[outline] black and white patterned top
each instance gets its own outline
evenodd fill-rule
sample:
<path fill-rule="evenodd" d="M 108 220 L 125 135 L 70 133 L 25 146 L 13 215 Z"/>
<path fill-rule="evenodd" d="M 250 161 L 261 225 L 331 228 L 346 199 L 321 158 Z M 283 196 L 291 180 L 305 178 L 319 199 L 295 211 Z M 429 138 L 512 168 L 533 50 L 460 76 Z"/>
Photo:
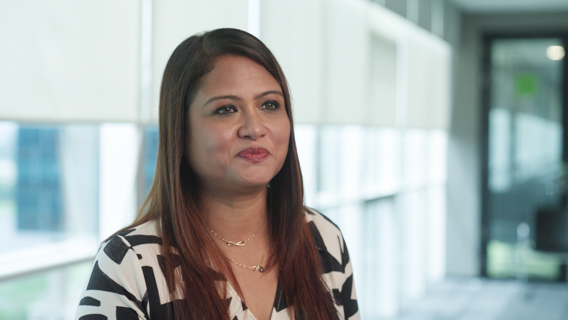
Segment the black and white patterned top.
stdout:
<path fill-rule="evenodd" d="M 172 308 L 171 298 L 163 272 L 164 258 L 162 254 L 162 239 L 157 236 L 156 222 L 152 221 L 117 234 L 102 245 L 95 258 L 92 273 L 82 297 L 74 319 L 85 320 L 137 320 L 142 319 L 167 320 L 168 311 Z M 334 296 L 341 319 L 350 320 L 360 319 L 354 286 L 352 267 L 344 240 L 338 227 L 320 213 L 310 210 L 305 214 L 318 250 L 323 268 L 323 279 Z M 234 289 L 228 284 L 227 300 L 229 304 L 230 318 L 234 320 L 256 320 Z M 279 320 L 292 319 L 279 285 L 270 320 Z M 183 299 L 179 292 L 173 296 Z"/>

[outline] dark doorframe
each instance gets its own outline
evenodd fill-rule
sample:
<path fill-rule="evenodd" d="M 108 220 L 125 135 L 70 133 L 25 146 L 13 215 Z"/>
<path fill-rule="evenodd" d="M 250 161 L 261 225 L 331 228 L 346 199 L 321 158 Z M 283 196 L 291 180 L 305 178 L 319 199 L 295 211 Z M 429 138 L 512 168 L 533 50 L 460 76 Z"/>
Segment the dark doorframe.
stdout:
<path fill-rule="evenodd" d="M 491 46 L 494 40 L 507 39 L 558 38 L 562 40 L 566 53 L 565 57 L 562 60 L 563 69 L 562 92 L 562 159 L 564 164 L 568 164 L 568 32 L 519 32 L 501 33 L 489 32 L 483 33 L 481 61 L 481 105 L 480 109 L 481 115 L 481 137 L 480 141 L 481 173 L 481 208 L 482 212 L 481 219 L 480 273 L 481 276 L 487 277 L 487 247 L 489 240 L 490 217 L 489 214 L 489 190 L 488 186 L 489 168 L 489 116 L 491 97 Z"/>

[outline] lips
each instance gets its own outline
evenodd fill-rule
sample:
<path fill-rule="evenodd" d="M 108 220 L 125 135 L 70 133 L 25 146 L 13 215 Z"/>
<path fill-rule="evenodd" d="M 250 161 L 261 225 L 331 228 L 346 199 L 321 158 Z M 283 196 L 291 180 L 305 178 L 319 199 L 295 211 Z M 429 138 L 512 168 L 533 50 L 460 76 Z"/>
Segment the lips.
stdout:
<path fill-rule="evenodd" d="M 237 154 L 237 156 L 246 160 L 254 163 L 258 163 L 263 161 L 269 156 L 269 152 L 266 149 L 262 148 L 250 148 L 243 150 Z"/>

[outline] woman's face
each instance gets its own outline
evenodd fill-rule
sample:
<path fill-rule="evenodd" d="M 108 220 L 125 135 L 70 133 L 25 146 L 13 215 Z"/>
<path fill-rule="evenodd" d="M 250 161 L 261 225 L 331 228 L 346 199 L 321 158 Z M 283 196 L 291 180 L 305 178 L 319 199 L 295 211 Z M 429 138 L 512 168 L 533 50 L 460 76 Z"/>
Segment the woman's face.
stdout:
<path fill-rule="evenodd" d="M 248 187 L 263 187 L 279 172 L 286 158 L 290 134 L 290 123 L 285 109 L 283 93 L 279 84 L 265 68 L 248 58 L 231 55 L 218 57 L 212 71 L 207 74 L 189 109 L 190 136 L 189 145 L 189 160 L 192 168 L 199 178 L 203 188 L 210 192 L 238 191 Z"/>

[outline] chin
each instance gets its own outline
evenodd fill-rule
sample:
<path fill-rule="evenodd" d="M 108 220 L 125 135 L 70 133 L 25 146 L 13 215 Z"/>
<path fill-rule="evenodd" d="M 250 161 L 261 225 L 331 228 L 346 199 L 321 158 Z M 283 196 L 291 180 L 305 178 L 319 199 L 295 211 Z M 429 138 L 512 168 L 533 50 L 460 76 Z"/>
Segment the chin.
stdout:
<path fill-rule="evenodd" d="M 275 170 L 268 170 L 264 168 L 254 168 L 256 169 L 236 172 L 234 176 L 234 181 L 241 185 L 245 185 L 249 187 L 260 186 L 266 186 L 273 178 L 277 173 Z"/>
<path fill-rule="evenodd" d="M 252 188 L 262 187 L 266 187 L 273 177 L 273 176 L 264 176 L 260 177 L 243 177 L 234 182 L 234 183 L 243 187 Z"/>
<path fill-rule="evenodd" d="M 240 185 L 244 186 L 245 187 L 255 188 L 259 187 L 266 187 L 270 181 L 270 179 L 266 180 L 267 179 L 256 179 L 254 180 L 246 180 L 241 182 Z"/>

